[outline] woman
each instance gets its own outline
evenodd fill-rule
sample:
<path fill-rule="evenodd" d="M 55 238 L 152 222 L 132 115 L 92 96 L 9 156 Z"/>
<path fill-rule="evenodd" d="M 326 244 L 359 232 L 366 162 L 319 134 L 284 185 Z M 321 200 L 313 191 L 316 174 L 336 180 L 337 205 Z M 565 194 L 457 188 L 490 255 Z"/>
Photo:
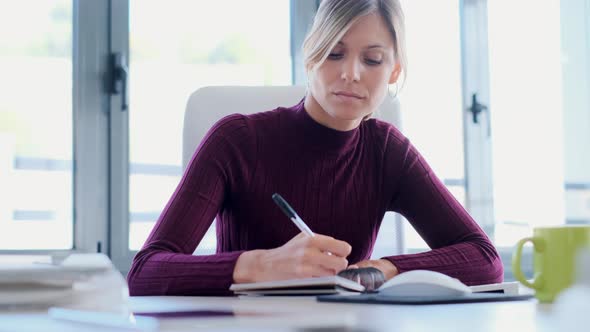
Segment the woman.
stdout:
<path fill-rule="evenodd" d="M 402 272 L 415 269 L 427 269 L 442 272 L 472 285 L 501 282 L 503 268 L 497 252 L 485 234 L 444 186 L 414 147 L 398 130 L 389 124 L 369 118 L 385 98 L 389 84 L 397 82 L 406 66 L 403 16 L 398 0 L 324 0 L 319 7 L 313 26 L 303 45 L 309 88 L 305 98 L 297 105 L 247 116 L 235 114 L 222 119 L 212 127 L 198 148 L 176 190 L 143 247 L 135 257 L 128 278 L 131 295 L 215 295 L 230 294 L 228 288 L 232 283 L 251 282 L 333 275 L 349 267 L 375 267 L 388 279 Z M 384 257 L 376 260 L 369 260 L 381 221 L 386 211 L 395 211 L 404 215 L 433 250 L 424 253 Z M 272 193 L 280 193 L 318 235 L 312 238 L 300 233 L 273 203 Z M 194 257 L 193 252 L 217 215 L 217 254 Z"/>

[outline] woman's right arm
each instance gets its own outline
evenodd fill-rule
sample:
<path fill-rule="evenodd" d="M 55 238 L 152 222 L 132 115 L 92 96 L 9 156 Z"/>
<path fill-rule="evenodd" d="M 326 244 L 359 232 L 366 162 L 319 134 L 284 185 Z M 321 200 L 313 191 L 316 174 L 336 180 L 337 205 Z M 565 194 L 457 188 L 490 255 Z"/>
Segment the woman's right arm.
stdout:
<path fill-rule="evenodd" d="M 188 166 L 173 195 L 164 209 L 141 250 L 135 255 L 128 277 L 130 295 L 215 295 L 227 294 L 229 286 L 233 281 L 233 270 L 241 251 L 199 256 L 192 255 L 222 206 L 234 178 L 240 175 L 231 173 L 242 169 L 239 158 L 241 149 L 250 149 L 254 144 L 245 118 L 240 115 L 232 115 L 224 118 L 214 125 L 202 141 Z"/>
<path fill-rule="evenodd" d="M 350 244 L 318 234 L 313 238 L 300 233 L 281 247 L 265 250 L 238 251 L 198 256 L 192 254 L 222 206 L 226 195 L 239 179 L 248 179 L 246 157 L 255 158 L 255 137 L 243 116 L 233 115 L 220 120 L 206 135 L 190 163 L 178 186 L 142 248 L 134 258 L 128 277 L 130 295 L 230 295 L 229 287 L 232 283 L 251 282 L 334 275 L 348 265 L 346 258 L 351 252 Z"/>

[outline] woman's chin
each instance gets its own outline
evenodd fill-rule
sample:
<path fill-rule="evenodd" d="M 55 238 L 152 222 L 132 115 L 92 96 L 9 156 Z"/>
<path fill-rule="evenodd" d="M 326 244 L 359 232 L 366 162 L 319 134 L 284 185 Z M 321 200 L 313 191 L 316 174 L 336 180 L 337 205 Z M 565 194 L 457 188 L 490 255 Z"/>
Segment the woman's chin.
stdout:
<path fill-rule="evenodd" d="M 364 118 L 367 114 L 366 110 L 362 110 L 357 108 L 347 108 L 335 106 L 333 114 L 336 118 L 347 121 L 351 121 L 358 120 Z"/>

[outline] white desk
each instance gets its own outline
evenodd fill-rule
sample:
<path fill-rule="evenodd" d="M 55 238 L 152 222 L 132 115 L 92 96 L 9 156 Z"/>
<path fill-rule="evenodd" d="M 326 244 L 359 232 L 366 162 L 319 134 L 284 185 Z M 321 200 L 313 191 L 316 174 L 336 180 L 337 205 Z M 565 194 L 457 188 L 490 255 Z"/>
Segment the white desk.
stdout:
<path fill-rule="evenodd" d="M 316 302 L 314 298 L 264 298 L 200 297 L 135 297 L 130 299 L 134 312 L 158 311 L 229 310 L 235 313 L 236 317 L 210 318 L 178 318 L 161 320 L 161 331 L 210 331 L 214 330 L 225 331 L 385 331 L 459 331 L 516 331 L 520 332 L 537 331 L 558 331 L 562 323 L 550 305 L 539 304 L 534 300 L 519 302 L 507 302 L 417 306 L 395 305 L 366 305 Z M 113 331 L 113 329 L 83 324 L 70 323 L 51 319 L 43 312 L 5 312 L 0 312 L 0 331 Z"/>

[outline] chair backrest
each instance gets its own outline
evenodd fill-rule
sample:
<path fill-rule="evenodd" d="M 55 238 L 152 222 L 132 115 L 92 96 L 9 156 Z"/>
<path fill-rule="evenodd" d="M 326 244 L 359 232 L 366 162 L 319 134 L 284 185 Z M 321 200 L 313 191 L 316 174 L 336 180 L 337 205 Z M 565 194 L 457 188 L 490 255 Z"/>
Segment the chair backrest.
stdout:
<path fill-rule="evenodd" d="M 188 101 L 184 117 L 183 132 L 182 166 L 184 170 L 202 139 L 213 124 L 223 117 L 234 113 L 249 114 L 271 110 L 281 106 L 291 106 L 297 104 L 305 95 L 305 86 L 207 86 L 199 89 L 192 93 Z M 398 99 L 387 97 L 376 113 L 375 117 L 392 124 L 401 130 L 401 120 Z"/>

